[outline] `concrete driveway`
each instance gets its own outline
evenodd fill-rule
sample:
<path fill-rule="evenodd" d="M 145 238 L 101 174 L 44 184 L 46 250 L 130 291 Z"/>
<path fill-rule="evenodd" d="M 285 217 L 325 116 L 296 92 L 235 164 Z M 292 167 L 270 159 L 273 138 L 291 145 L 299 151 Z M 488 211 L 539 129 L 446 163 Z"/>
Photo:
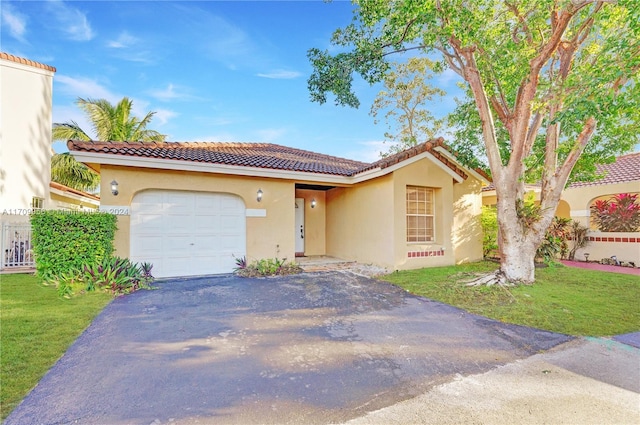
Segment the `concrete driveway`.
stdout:
<path fill-rule="evenodd" d="M 109 305 L 7 419 L 5 424 L 166 424 L 341 423 L 412 398 L 465 376 L 482 374 L 571 340 L 567 336 L 501 323 L 465 313 L 458 309 L 409 294 L 395 286 L 346 272 L 304 274 L 281 278 L 247 279 L 225 276 L 157 282 L 157 290 L 139 292 L 116 300 Z"/>

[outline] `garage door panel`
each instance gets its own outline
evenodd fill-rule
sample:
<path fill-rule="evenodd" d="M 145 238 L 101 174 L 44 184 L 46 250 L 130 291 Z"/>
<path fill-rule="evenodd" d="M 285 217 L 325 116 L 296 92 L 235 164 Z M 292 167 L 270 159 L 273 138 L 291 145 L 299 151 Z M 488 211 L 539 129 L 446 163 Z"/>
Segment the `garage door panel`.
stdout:
<path fill-rule="evenodd" d="M 235 233 L 239 232 L 241 228 L 245 227 L 245 222 L 244 217 L 233 216 L 229 215 L 224 215 L 220 217 L 220 227 L 224 233 Z"/>
<path fill-rule="evenodd" d="M 193 221 L 195 226 L 198 230 L 199 233 L 204 232 L 210 232 L 217 233 L 220 226 L 220 217 L 216 216 L 209 216 L 197 215 L 193 217 Z"/>
<path fill-rule="evenodd" d="M 132 242 L 131 248 L 132 252 L 144 252 L 150 254 L 154 252 L 163 253 L 163 237 L 159 235 L 156 236 L 143 236 L 135 239 Z"/>
<path fill-rule="evenodd" d="M 220 201 L 218 196 L 214 194 L 202 194 L 201 196 L 196 197 L 194 204 L 194 208 L 197 213 L 209 211 L 213 211 L 219 208 Z"/>
<path fill-rule="evenodd" d="M 242 249 L 242 246 L 238 243 L 237 238 L 233 235 L 223 235 L 225 234 L 219 236 L 218 241 L 219 239 L 219 250 L 230 253 L 234 251 L 238 251 Z"/>
<path fill-rule="evenodd" d="M 194 224 L 192 220 L 192 215 L 188 214 L 177 214 L 172 212 L 165 216 L 163 225 L 164 231 L 170 234 L 193 234 L 194 230 Z"/>
<path fill-rule="evenodd" d="M 246 256 L 246 223 L 244 202 L 238 197 L 230 194 L 168 191 L 154 191 L 138 193 L 132 202 L 131 217 L 131 259 L 137 262 L 145 261 L 154 263 L 153 273 L 157 277 L 183 276 L 192 275 L 226 273 L 232 272 L 235 265 L 235 257 Z"/>

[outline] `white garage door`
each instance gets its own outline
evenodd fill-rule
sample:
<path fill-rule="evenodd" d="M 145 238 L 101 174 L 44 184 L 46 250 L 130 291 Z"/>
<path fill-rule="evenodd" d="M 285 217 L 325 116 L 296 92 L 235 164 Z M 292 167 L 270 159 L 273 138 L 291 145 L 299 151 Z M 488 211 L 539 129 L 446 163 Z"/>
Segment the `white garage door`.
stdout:
<path fill-rule="evenodd" d="M 130 242 L 130 259 L 135 262 L 149 262 L 153 264 L 152 274 L 156 277 L 169 277 L 227 273 L 232 272 L 235 265 L 235 257 L 246 256 L 246 238 L 245 207 L 241 198 L 230 194 L 150 190 L 135 195 L 131 205 Z"/>

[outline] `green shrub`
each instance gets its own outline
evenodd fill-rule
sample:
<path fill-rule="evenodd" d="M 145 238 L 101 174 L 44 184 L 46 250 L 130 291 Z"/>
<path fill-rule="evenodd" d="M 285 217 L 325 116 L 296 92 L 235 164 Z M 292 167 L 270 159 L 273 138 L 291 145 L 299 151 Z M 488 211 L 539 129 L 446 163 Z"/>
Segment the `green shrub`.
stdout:
<path fill-rule="evenodd" d="M 302 270 L 295 262 L 287 262 L 286 258 L 282 259 L 275 258 L 273 259 L 263 259 L 254 261 L 247 265 L 247 258 L 243 257 L 235 260 L 237 266 L 234 270 L 237 275 L 243 277 L 259 277 L 296 274 L 302 272 Z"/>
<path fill-rule="evenodd" d="M 57 211 L 43 211 L 31 215 L 32 233 L 37 273 L 39 277 L 46 281 L 61 275 L 82 269 L 85 264 L 93 264 L 111 256 L 116 228 L 116 216 L 108 213 L 84 213 Z"/>
<path fill-rule="evenodd" d="M 489 258 L 497 256 L 498 247 L 497 236 L 498 232 L 497 211 L 496 206 L 483 206 L 482 209 L 481 222 L 483 233 L 483 254 L 484 258 Z"/>
<path fill-rule="evenodd" d="M 568 242 L 571 232 L 570 227 L 571 219 L 558 217 L 556 216 L 547 230 L 544 238 L 537 250 L 536 257 L 542 259 L 546 264 L 554 262 L 560 255 L 560 258 L 566 258 L 569 252 Z"/>

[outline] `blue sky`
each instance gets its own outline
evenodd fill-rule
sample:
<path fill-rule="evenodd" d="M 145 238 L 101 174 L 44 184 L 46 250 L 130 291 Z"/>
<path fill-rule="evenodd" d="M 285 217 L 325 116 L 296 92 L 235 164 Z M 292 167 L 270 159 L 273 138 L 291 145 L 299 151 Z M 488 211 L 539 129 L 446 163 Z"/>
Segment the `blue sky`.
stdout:
<path fill-rule="evenodd" d="M 157 111 L 150 127 L 168 135 L 168 141 L 208 141 L 269 142 L 368 162 L 378 159 L 386 129 L 384 124 L 375 125 L 368 111 L 380 87 L 357 81 L 356 90 L 362 104 L 359 109 L 335 106 L 332 98 L 324 106 L 310 101 L 306 81 L 313 70 L 306 56 L 309 48 L 333 49 L 329 42 L 333 31 L 349 24 L 352 17 L 351 2 L 289 1 L 2 1 L 1 50 L 58 68 L 54 78 L 53 122 L 77 121 L 88 132 L 90 126 L 74 103 L 77 98 L 104 98 L 114 103 L 126 96 L 133 100 L 135 114 L 140 117 L 149 111 Z M 454 83 L 460 80 L 451 71 L 433 81 L 450 94 L 432 107 L 432 111 L 437 117 L 448 113 L 454 106 L 453 95 L 460 95 Z M 53 148 L 60 153 L 66 149 L 62 143 L 56 143 Z"/>

